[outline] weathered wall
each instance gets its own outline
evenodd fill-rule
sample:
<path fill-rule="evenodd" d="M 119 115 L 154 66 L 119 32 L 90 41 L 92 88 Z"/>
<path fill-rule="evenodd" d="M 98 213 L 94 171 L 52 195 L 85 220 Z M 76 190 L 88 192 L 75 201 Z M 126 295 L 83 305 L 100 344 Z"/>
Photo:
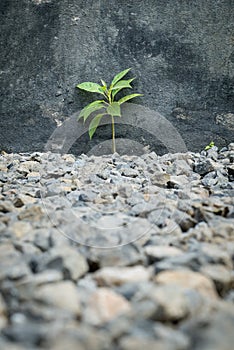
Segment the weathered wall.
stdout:
<path fill-rule="evenodd" d="M 0 61 L 0 83 L 1 95 L 0 118 L 0 149 L 19 151 L 42 150 L 45 143 L 57 125 L 56 120 L 63 121 L 84 105 L 87 97 L 75 89 L 76 83 L 89 80 L 98 81 L 101 77 L 110 80 L 114 74 L 125 68 L 132 67 L 134 75 L 138 78 L 134 85 L 135 90 L 144 93 L 144 98 L 134 101 L 159 112 L 171 122 L 182 135 L 188 148 L 192 150 L 201 148 L 213 139 L 220 147 L 231 140 L 234 127 L 234 0 L 143 0 L 0 0 L 0 36 L 1 40 Z M 79 146 L 81 151 L 87 140 L 83 139 Z M 133 137 L 138 137 L 137 125 Z M 103 128 L 103 136 L 107 132 Z M 97 137 L 92 143 L 98 142 Z"/>

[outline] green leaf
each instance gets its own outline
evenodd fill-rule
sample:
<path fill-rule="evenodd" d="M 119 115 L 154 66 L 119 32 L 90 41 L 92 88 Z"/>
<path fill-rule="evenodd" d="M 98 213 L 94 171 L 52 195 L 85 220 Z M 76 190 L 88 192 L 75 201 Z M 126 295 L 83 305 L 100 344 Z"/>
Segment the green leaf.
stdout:
<path fill-rule="evenodd" d="M 112 116 L 117 116 L 121 117 L 121 113 L 120 106 L 118 102 L 112 102 L 107 108 L 107 113 L 111 115 Z"/>
<path fill-rule="evenodd" d="M 92 137 L 96 130 L 99 124 L 101 119 L 105 114 L 104 112 L 103 114 L 99 114 L 94 117 L 89 126 L 89 136 L 91 140 L 92 138 Z"/>
<path fill-rule="evenodd" d="M 99 85 L 99 84 L 91 82 L 84 82 L 82 83 L 77 85 L 77 89 L 78 88 L 82 90 L 89 91 L 87 92 L 99 93 L 104 94 L 103 89 L 102 91 L 102 86 Z"/>
<path fill-rule="evenodd" d="M 92 113 L 99 110 L 104 108 L 106 106 L 102 105 L 98 105 L 100 106 L 94 106 L 87 109 L 83 112 L 81 116 L 79 114 L 78 118 L 79 120 L 82 116 L 84 119 L 84 123 L 90 115 Z"/>
<path fill-rule="evenodd" d="M 87 109 L 84 114 L 84 123 L 90 115 L 92 113 L 104 108 L 106 106 L 102 105 L 104 106 L 98 106 Z"/>
<path fill-rule="evenodd" d="M 103 86 L 107 87 L 107 85 L 105 81 L 101 79 L 101 82 Z"/>
<path fill-rule="evenodd" d="M 112 97 L 114 98 L 118 92 L 122 90 L 122 88 L 114 90 L 112 92 Z"/>
<path fill-rule="evenodd" d="M 215 146 L 214 141 L 212 141 L 209 143 L 210 144 L 206 146 L 205 149 L 205 150 L 209 150 L 210 149 L 214 146 Z"/>
<path fill-rule="evenodd" d="M 102 84 L 101 88 L 104 93 L 108 92 L 107 91 L 107 85 L 104 80 L 101 79 Z"/>
<path fill-rule="evenodd" d="M 127 69 L 122 71 L 115 76 L 112 81 L 111 84 L 113 86 L 121 79 L 129 72 L 131 68 L 129 68 Z"/>
<path fill-rule="evenodd" d="M 112 97 L 114 98 L 118 92 L 122 90 L 124 88 L 132 88 L 130 84 L 135 78 L 131 78 L 133 79 L 126 80 L 122 80 L 118 82 L 115 86 L 115 87 L 112 88 Z M 117 87 L 119 86 L 119 87 L 117 90 L 116 87 Z M 121 83 L 124 82 L 123 84 Z"/>
<path fill-rule="evenodd" d="M 122 80 L 115 84 L 114 88 L 113 86 L 111 90 L 121 89 L 126 88 L 132 88 L 130 84 L 135 78 L 131 78 L 133 79 L 126 80 Z"/>
<path fill-rule="evenodd" d="M 87 112 L 92 109 L 98 107 L 102 108 L 105 107 L 104 102 L 104 100 L 96 100 L 89 104 L 81 110 L 81 111 L 77 119 L 78 120 L 86 115 L 86 111 Z"/>
<path fill-rule="evenodd" d="M 125 96 L 118 101 L 118 102 L 120 105 L 125 102 L 129 100 L 139 96 L 143 96 L 143 94 L 135 93 L 136 94 L 132 94 Z"/>

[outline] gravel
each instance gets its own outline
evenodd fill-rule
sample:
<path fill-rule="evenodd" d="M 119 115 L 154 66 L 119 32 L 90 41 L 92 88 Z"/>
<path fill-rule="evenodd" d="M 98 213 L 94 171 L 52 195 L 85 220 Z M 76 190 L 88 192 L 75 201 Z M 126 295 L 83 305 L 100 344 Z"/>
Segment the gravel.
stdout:
<path fill-rule="evenodd" d="M 0 159 L 0 349 L 26 349 L 79 350 L 102 349 L 131 350 L 155 348 L 165 350 L 231 350 L 234 342 L 233 334 L 234 320 L 234 274 L 233 270 L 234 252 L 234 143 L 219 151 L 217 147 L 198 153 L 187 152 L 159 156 L 153 152 L 141 156 L 113 155 L 99 157 L 82 155 L 78 157 L 70 154 L 41 153 L 1 154 Z"/>

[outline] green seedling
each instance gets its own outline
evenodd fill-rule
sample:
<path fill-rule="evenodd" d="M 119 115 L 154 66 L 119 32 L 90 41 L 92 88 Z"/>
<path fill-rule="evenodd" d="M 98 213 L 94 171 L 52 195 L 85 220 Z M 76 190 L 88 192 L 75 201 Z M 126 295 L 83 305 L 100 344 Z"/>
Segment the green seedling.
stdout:
<path fill-rule="evenodd" d="M 211 141 L 205 148 L 205 150 L 208 150 L 215 146 L 214 141 Z"/>
<path fill-rule="evenodd" d="M 84 82 L 77 85 L 77 88 L 90 92 L 95 93 L 101 94 L 103 97 L 103 99 L 96 100 L 88 105 L 82 109 L 78 117 L 78 121 L 82 117 L 85 123 L 86 119 L 93 114 L 93 118 L 89 125 L 89 136 L 91 140 L 101 120 L 104 115 L 108 115 L 111 117 L 112 131 L 112 150 L 114 154 L 116 152 L 115 135 L 115 117 L 121 117 L 121 105 L 126 102 L 136 97 L 142 96 L 142 94 L 136 93 L 124 96 L 117 101 L 115 96 L 123 89 L 128 88 L 132 88 L 131 83 L 135 78 L 133 78 L 126 80 L 121 79 L 129 72 L 131 68 L 128 68 L 115 75 L 109 87 L 107 86 L 106 82 L 101 79 L 101 85 L 91 82 Z M 101 112 L 97 114 L 98 110 Z"/>

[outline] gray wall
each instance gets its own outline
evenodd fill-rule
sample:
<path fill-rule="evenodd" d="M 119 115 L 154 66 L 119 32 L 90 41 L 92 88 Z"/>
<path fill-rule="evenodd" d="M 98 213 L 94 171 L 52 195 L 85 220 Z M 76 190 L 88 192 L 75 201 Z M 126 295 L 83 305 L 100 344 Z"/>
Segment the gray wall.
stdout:
<path fill-rule="evenodd" d="M 87 94 L 78 92 L 75 88 L 77 83 L 89 80 L 98 82 L 101 77 L 108 81 L 121 70 L 130 67 L 137 78 L 133 90 L 144 93 L 144 98 L 133 101 L 161 113 L 177 128 L 190 150 L 198 150 L 212 140 L 221 147 L 231 141 L 234 126 L 234 0 L 228 0 L 46 0 L 0 0 L 0 37 L 1 41 L 0 60 L 0 84 L 1 94 L 0 117 L 0 148 L 9 151 L 23 151 L 42 150 L 47 140 L 57 126 L 56 121 L 64 121 L 88 102 Z M 94 144 L 105 138 L 107 132 L 104 127 L 92 142 Z M 83 150 L 88 138 L 84 138 L 79 145 L 79 153 Z M 131 136 L 137 139 L 140 132 L 136 126 Z"/>

